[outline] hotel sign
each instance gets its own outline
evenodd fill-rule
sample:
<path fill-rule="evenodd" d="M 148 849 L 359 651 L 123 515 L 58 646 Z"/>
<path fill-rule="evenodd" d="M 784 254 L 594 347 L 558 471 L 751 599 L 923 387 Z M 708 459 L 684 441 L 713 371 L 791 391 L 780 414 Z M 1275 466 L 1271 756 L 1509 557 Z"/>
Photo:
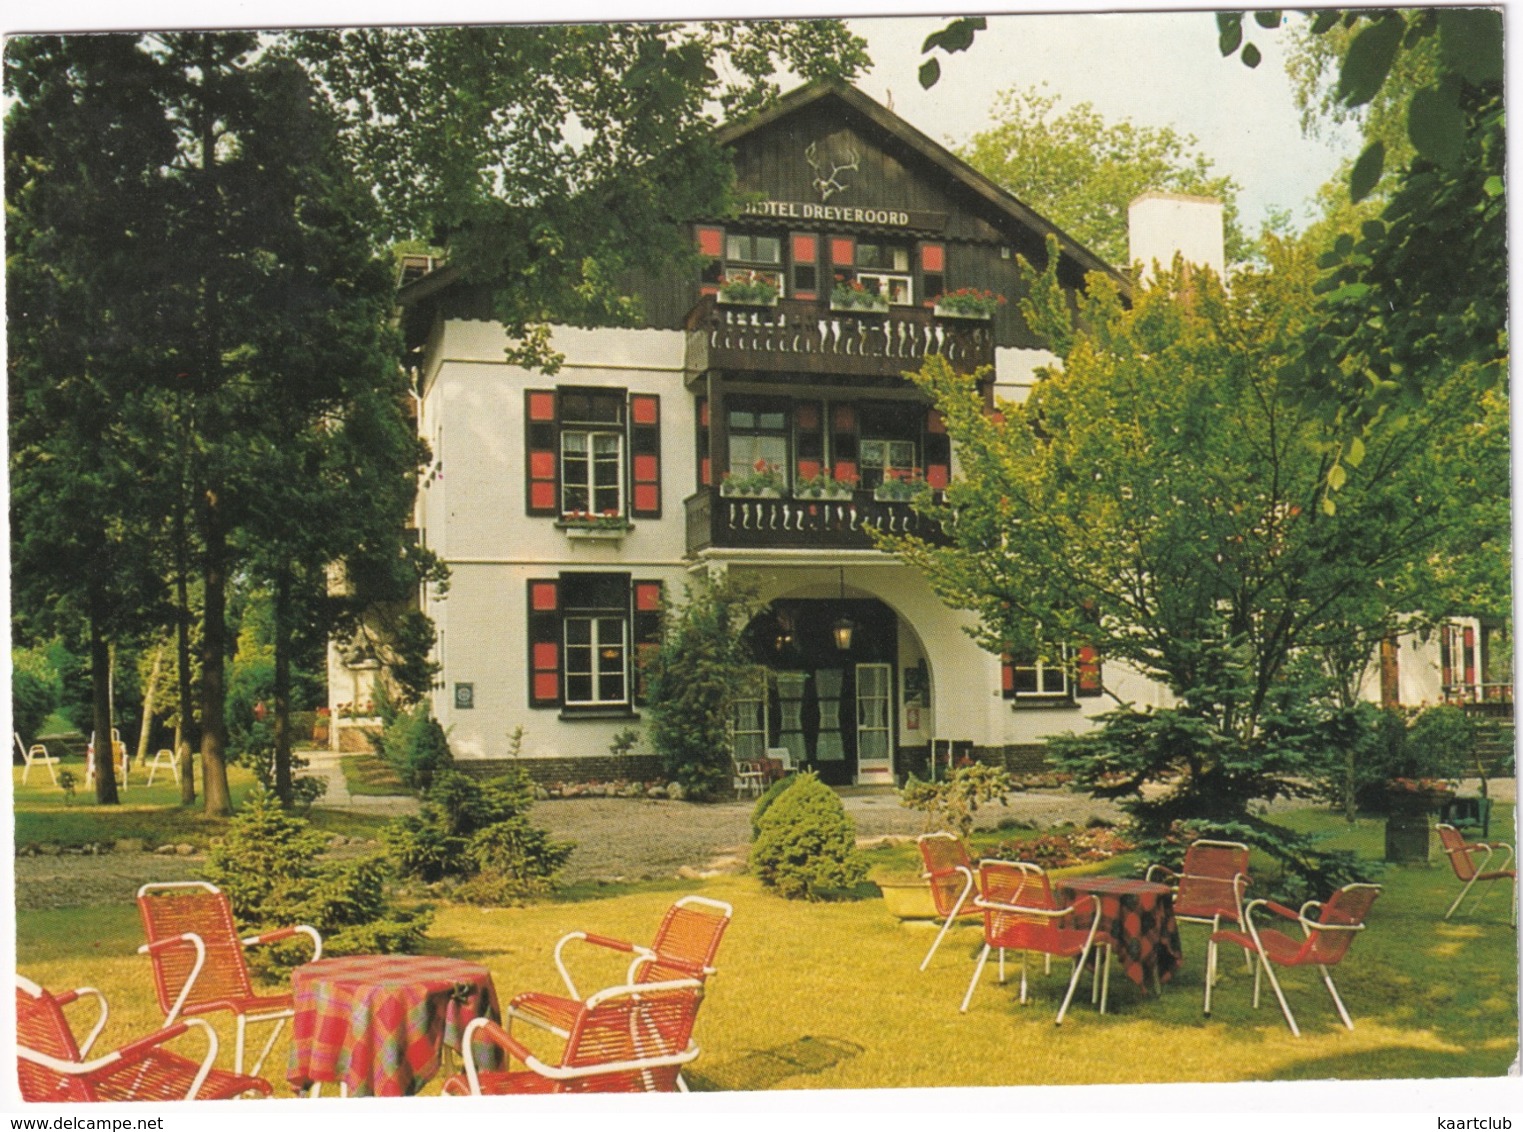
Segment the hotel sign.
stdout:
<path fill-rule="evenodd" d="M 924 230 L 940 231 L 946 226 L 947 214 L 939 212 L 915 211 L 886 208 L 830 205 L 807 202 L 766 200 L 749 202 L 741 206 L 742 215 L 809 221 L 822 221 Z"/>

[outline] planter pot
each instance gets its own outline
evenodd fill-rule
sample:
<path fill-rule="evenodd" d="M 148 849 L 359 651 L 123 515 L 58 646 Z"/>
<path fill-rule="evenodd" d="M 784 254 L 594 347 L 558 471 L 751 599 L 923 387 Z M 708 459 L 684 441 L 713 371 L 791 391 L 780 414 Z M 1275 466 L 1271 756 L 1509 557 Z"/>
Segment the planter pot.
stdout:
<path fill-rule="evenodd" d="M 779 499 L 783 496 L 779 489 L 756 489 L 743 492 L 731 492 L 721 491 L 722 497 L 728 499 Z"/>
<path fill-rule="evenodd" d="M 967 312 L 949 309 L 938 304 L 933 309 L 934 316 L 939 318 L 987 322 L 992 320 L 992 313 L 981 313 Z"/>
<path fill-rule="evenodd" d="M 864 305 L 844 304 L 831 299 L 830 308 L 833 312 L 868 315 L 886 315 L 889 311 L 889 304 L 885 302 L 880 304 Z"/>
<path fill-rule="evenodd" d="M 1395 863 L 1425 863 L 1429 860 L 1430 816 L 1426 810 L 1416 812 L 1393 812 L 1388 816 L 1385 831 L 1385 861 Z"/>
<path fill-rule="evenodd" d="M 720 305 L 733 307 L 774 308 L 778 305 L 779 298 L 774 296 L 771 300 L 727 298 L 721 294 L 717 296 L 717 301 Z"/>
<path fill-rule="evenodd" d="M 850 501 L 854 493 L 846 489 L 840 491 L 824 492 L 813 494 L 795 495 L 796 499 L 809 502 L 841 502 Z"/>
<path fill-rule="evenodd" d="M 908 496 L 894 493 L 885 493 L 880 489 L 875 489 L 874 496 L 875 500 L 880 502 L 901 503 L 908 503 L 915 497 L 912 495 Z"/>
<path fill-rule="evenodd" d="M 629 532 L 630 527 L 603 528 L 583 527 L 568 527 L 563 529 L 567 537 L 576 540 L 607 541 L 619 541 Z"/>
<path fill-rule="evenodd" d="M 881 892 L 890 915 L 902 920 L 934 920 L 939 918 L 929 884 L 919 877 L 904 876 L 896 878 L 886 877 L 873 880 Z"/>

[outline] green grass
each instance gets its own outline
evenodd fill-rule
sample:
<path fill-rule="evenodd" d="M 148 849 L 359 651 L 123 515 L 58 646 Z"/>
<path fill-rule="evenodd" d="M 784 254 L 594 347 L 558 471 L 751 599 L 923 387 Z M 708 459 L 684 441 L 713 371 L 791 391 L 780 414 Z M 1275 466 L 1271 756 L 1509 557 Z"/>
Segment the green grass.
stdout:
<path fill-rule="evenodd" d="M 560 986 L 551 958 L 556 939 L 575 928 L 643 941 L 675 894 L 690 890 L 734 903 L 736 912 L 695 1034 L 704 1051 L 687 1077 L 694 1090 L 726 1090 L 1462 1077 L 1504 1075 L 1517 1053 L 1517 935 L 1508 923 L 1507 892 L 1490 893 L 1477 914 L 1441 921 L 1458 887 L 1447 867 L 1386 868 L 1384 893 L 1336 978 L 1357 1028 L 1343 1029 L 1314 970 L 1287 971 L 1282 981 L 1304 1036 L 1293 1039 L 1267 989 L 1261 1009 L 1251 1008 L 1251 975 L 1225 955 L 1211 1019 L 1200 1014 L 1205 928 L 1183 924 L 1184 966 L 1159 999 L 1145 994 L 1118 973 L 1111 982 L 1111 1011 L 1102 1017 L 1080 996 L 1061 1029 L 1052 1024 L 1066 981 L 1058 964 L 1049 977 L 1033 964 L 1033 1002 L 1020 1006 L 1013 983 L 997 987 L 992 963 L 966 1014 L 957 1012 L 981 941 L 975 926 L 955 928 L 924 973 L 915 970 L 932 938 L 932 924 L 895 922 L 876 898 L 817 904 L 788 902 L 772 896 L 748 876 L 630 886 L 583 886 L 554 900 L 508 910 L 441 904 L 427 950 L 477 960 L 491 968 L 500 996 Z M 150 1030 L 158 1020 L 132 907 L 111 907 L 28 913 L 17 926 L 20 971 L 50 987 L 97 984 L 113 1001 L 108 1044 Z M 620 981 L 624 959 L 574 947 L 569 960 L 588 987 Z M 1292 814 L 1297 827 L 1340 833 L 1318 813 Z M 278 1086 L 288 1047 L 282 1037 L 267 1073 Z M 895 866 L 905 860 L 902 847 L 874 852 L 874 863 Z M 1372 839 L 1356 828 L 1351 841 L 1367 849 Z M 1132 862 L 1118 857 L 1107 869 L 1127 872 Z M 1511 825 L 1511 807 L 1502 807 L 1499 829 Z"/>
<path fill-rule="evenodd" d="M 102 806 L 95 801 L 93 787 L 85 787 L 83 761 L 68 759 L 61 765 L 75 775 L 77 782 L 72 803 L 40 768 L 33 769 L 25 786 L 20 783 L 22 768 L 13 768 L 15 839 L 17 844 L 52 842 L 65 845 L 138 838 L 152 846 L 168 843 L 186 843 L 203 849 L 225 830 L 226 820 L 204 816 L 200 801 L 190 807 L 180 805 L 180 786 L 169 774 L 157 774 L 151 787 L 145 785 L 147 772 L 134 768 L 117 806 Z M 315 829 L 352 837 L 375 837 L 387 818 L 332 810 L 314 809 L 309 816 Z M 229 768 L 229 783 L 236 807 L 257 782 L 252 773 L 241 767 Z"/>
<path fill-rule="evenodd" d="M 391 766 L 377 756 L 361 754 L 342 757 L 340 763 L 346 786 L 351 795 L 382 796 L 413 796 L 415 792 L 404 784 Z"/>

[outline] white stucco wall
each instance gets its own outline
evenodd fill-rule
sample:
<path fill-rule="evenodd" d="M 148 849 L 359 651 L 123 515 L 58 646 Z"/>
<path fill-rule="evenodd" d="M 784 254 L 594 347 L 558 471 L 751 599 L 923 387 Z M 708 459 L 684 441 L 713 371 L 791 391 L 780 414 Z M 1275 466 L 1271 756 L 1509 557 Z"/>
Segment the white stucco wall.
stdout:
<path fill-rule="evenodd" d="M 1225 279 L 1224 225 L 1222 204 L 1212 198 L 1149 191 L 1130 203 L 1128 216 L 1129 250 L 1131 261 L 1142 265 L 1144 279 L 1156 264 L 1168 267 L 1176 254 L 1182 255 L 1186 263 L 1206 266 Z"/>

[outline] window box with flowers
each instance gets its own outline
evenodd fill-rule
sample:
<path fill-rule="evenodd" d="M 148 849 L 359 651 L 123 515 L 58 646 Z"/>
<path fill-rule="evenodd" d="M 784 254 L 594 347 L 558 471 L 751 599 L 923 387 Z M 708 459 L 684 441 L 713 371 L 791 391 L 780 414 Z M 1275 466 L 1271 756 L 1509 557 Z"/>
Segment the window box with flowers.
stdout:
<path fill-rule="evenodd" d="M 787 490 L 787 482 L 782 470 L 777 466 L 759 458 L 750 471 L 739 473 L 726 473 L 720 487 L 721 495 L 734 498 L 781 498 Z"/>
<path fill-rule="evenodd" d="M 884 502 L 910 502 L 929 489 L 926 481 L 918 476 L 906 476 L 898 477 L 890 476 L 874 489 L 874 496 L 876 500 Z"/>
<path fill-rule="evenodd" d="M 890 308 L 887 296 L 869 288 L 860 281 L 838 280 L 830 294 L 830 309 L 836 311 L 869 314 L 886 314 Z"/>
<path fill-rule="evenodd" d="M 934 303 L 934 315 L 943 318 L 990 320 L 999 308 L 1007 303 L 1005 296 L 992 291 L 966 287 L 938 296 Z"/>
<path fill-rule="evenodd" d="M 856 490 L 857 482 L 854 477 L 836 478 L 827 473 L 822 474 L 797 482 L 792 493 L 796 499 L 807 500 L 850 500 Z"/>
<path fill-rule="evenodd" d="M 773 276 L 755 272 L 728 275 L 720 281 L 717 296 L 720 303 L 731 305 L 773 307 L 777 305 L 781 292 L 778 280 Z"/>
<path fill-rule="evenodd" d="M 615 541 L 623 538 L 633 527 L 626 515 L 611 511 L 596 514 L 578 511 L 566 513 L 556 525 L 565 532 L 568 538 L 577 539 Z"/>

